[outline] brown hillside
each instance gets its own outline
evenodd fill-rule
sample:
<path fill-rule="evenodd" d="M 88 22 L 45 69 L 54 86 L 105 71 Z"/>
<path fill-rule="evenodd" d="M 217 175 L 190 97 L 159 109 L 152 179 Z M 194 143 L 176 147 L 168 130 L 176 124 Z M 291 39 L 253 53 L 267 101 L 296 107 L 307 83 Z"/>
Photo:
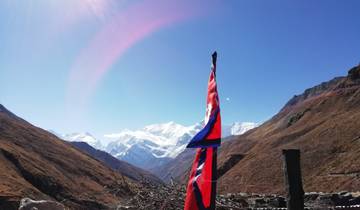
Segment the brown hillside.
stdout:
<path fill-rule="evenodd" d="M 267 122 L 243 136 L 239 136 L 236 140 L 225 143 L 221 149 L 219 159 L 220 163 L 233 154 L 244 154 L 244 158 L 225 173 L 219 180 L 219 191 L 224 192 L 238 192 L 242 191 L 272 193 L 284 192 L 281 156 L 281 150 L 287 148 L 299 148 L 302 153 L 302 170 L 304 181 L 304 187 L 306 191 L 358 191 L 360 187 L 360 80 L 360 66 L 349 71 L 348 77 L 336 78 L 328 82 L 307 90 L 302 95 L 293 97 L 280 112 Z"/>
<path fill-rule="evenodd" d="M 59 139 L 55 136 L 26 122 L 13 114 L 0 105 L 0 209 L 17 209 L 19 200 L 24 197 L 28 197 L 36 200 L 40 199 L 55 200 L 64 204 L 72 209 L 106 209 L 113 208 L 125 198 L 132 195 L 137 185 L 127 178 L 105 166 L 100 162 L 81 152 L 69 144 Z"/>
<path fill-rule="evenodd" d="M 283 193 L 284 189 L 282 168 L 281 149 L 299 148 L 301 152 L 301 161 L 304 187 L 305 191 L 322 191 L 326 192 L 337 191 L 360 191 L 360 185 L 360 66 L 350 69 L 348 77 L 340 77 L 309 89 L 299 96 L 294 96 L 277 115 L 259 127 L 222 144 L 218 160 L 219 175 L 218 186 L 220 193 L 237 192 Z M 183 172 L 180 179 L 184 182 L 188 174 Z"/>

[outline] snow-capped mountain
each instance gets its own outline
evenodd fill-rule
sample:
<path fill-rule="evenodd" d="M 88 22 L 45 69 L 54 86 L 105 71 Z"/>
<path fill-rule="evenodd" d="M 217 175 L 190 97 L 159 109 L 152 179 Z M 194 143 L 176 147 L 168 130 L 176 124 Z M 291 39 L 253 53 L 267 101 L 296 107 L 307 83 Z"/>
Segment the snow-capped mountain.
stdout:
<path fill-rule="evenodd" d="M 89 144 L 91 146 L 97 149 L 103 149 L 103 146 L 100 140 L 94 137 L 94 136 L 87 132 L 83 132 L 85 133 L 74 133 L 63 135 L 63 139 L 67 141 L 85 142 Z"/>
<path fill-rule="evenodd" d="M 138 130 L 133 131 L 131 130 L 124 130 L 118 133 L 112 134 L 104 135 L 105 138 L 112 139 L 108 145 L 104 148 L 107 152 L 120 159 L 145 169 L 150 169 L 163 164 L 174 158 L 183 151 L 190 140 L 203 126 L 203 122 L 190 126 L 185 126 L 172 122 L 162 124 L 158 124 L 150 125 Z M 235 123 L 230 126 L 223 126 L 223 137 L 231 135 L 239 135 L 257 126 L 257 123 Z"/>
<path fill-rule="evenodd" d="M 134 131 L 128 130 L 124 130 L 116 134 L 105 135 L 105 137 L 114 139 L 105 148 L 106 151 L 119 159 L 126 161 L 142 168 L 149 169 L 165 163 L 171 159 L 174 158 L 185 149 L 187 143 L 192 136 L 201 129 L 201 125 L 197 125 L 186 127 L 172 122 L 162 124 L 156 124 L 147 126 L 142 129 Z"/>
<path fill-rule="evenodd" d="M 74 133 L 62 135 L 54 131 L 50 130 L 49 131 L 60 138 L 69 141 L 85 142 L 97 149 L 105 151 L 117 158 L 128 162 L 136 166 L 146 169 L 151 169 L 166 163 L 178 155 L 185 150 L 187 144 L 193 136 L 203 128 L 205 122 L 201 122 L 191 126 L 185 126 L 172 122 L 161 124 L 156 124 L 145 126 L 144 128 L 136 130 L 131 130 L 125 129 L 118 133 L 104 135 L 102 140 L 96 138 L 88 132 L 78 133 Z M 223 137 L 242 134 L 248 130 L 258 126 L 258 124 L 245 122 L 241 123 L 236 122 L 231 125 L 223 125 L 222 132 Z"/>
<path fill-rule="evenodd" d="M 75 133 L 67 134 L 63 135 L 56 132 L 52 130 L 47 130 L 50 132 L 60 138 L 66 141 L 75 142 L 85 142 L 91 146 L 97 149 L 103 149 L 103 145 L 100 140 L 94 137 L 94 136 L 87 132 L 79 133 Z"/>
<path fill-rule="evenodd" d="M 250 122 L 236 122 L 232 124 L 231 129 L 231 135 L 240 135 L 251 129 L 255 128 L 256 127 L 260 125 L 258 123 Z"/>

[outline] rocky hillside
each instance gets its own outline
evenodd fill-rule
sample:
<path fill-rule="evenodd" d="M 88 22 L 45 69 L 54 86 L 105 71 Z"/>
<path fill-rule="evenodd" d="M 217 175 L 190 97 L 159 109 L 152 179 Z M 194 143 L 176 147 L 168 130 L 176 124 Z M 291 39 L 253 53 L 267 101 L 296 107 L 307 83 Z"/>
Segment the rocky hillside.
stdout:
<path fill-rule="evenodd" d="M 294 97 L 272 118 L 260 126 L 242 135 L 236 137 L 222 144 L 218 160 L 218 171 L 219 175 L 218 188 L 220 193 L 235 192 L 284 193 L 281 149 L 297 148 L 301 150 L 301 161 L 304 187 L 305 191 L 320 191 L 324 192 L 339 191 L 358 191 L 360 187 L 360 72 L 360 65 L 351 69 L 346 77 L 339 77 L 306 90 L 303 94 Z M 179 178 L 183 183 L 187 179 L 188 171 L 182 173 Z M 189 168 L 190 164 L 185 168 Z"/>
<path fill-rule="evenodd" d="M 278 114 L 261 126 L 223 145 L 219 157 L 220 167 L 225 164 L 234 156 L 243 156 L 236 161 L 231 163 L 219 180 L 219 192 L 249 192 L 280 193 L 284 191 L 282 168 L 281 149 L 299 148 L 301 152 L 301 161 L 304 187 L 305 191 L 320 191 L 324 192 L 335 191 L 358 191 L 360 187 L 360 136 L 360 66 L 351 69 L 347 77 L 340 77 L 306 90 L 304 93 L 291 99 Z"/>
<path fill-rule="evenodd" d="M 99 161 L 92 158 L 88 155 L 81 152 L 70 144 L 59 139 L 54 135 L 30 124 L 13 114 L 0 104 L 0 209 L 18 209 L 21 198 L 27 197 L 37 200 L 52 200 L 60 202 L 64 205 L 73 209 L 108 209 L 113 208 L 135 193 L 139 185 L 133 181 L 105 166 Z"/>
<path fill-rule="evenodd" d="M 169 210 L 167 209 L 176 210 L 180 210 L 184 209 L 184 201 L 186 193 L 185 188 L 178 185 L 172 185 L 168 186 L 147 186 L 145 191 L 140 192 L 135 196 L 130 199 L 124 204 L 118 206 L 118 210 Z M 229 193 L 216 196 L 216 210 L 234 210 L 257 209 L 286 209 L 286 199 L 284 196 L 271 194 L 268 195 L 252 193 Z M 320 193 L 311 192 L 305 193 L 304 200 L 305 209 L 317 210 L 328 209 L 360 209 L 360 193 L 354 193 L 345 192 L 335 193 Z"/>

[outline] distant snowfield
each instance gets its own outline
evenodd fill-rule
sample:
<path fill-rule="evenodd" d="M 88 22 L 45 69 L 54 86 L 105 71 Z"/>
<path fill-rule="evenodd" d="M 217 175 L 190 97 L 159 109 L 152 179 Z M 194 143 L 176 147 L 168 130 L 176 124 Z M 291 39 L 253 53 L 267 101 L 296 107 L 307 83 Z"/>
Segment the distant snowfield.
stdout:
<path fill-rule="evenodd" d="M 131 130 L 125 129 L 117 133 L 105 134 L 101 140 L 96 138 L 89 133 L 75 133 L 63 135 L 60 135 L 52 131 L 51 132 L 63 139 L 69 141 L 80 141 L 85 142 L 97 149 L 103 150 L 109 153 L 118 159 L 126 161 L 132 164 L 145 169 L 152 169 L 166 163 L 178 155 L 185 150 L 187 144 L 193 136 L 203 128 L 203 122 L 198 123 L 190 126 L 184 126 L 171 121 L 167 123 L 148 125 L 141 129 L 137 130 Z M 231 125 L 224 125 L 222 129 L 223 137 L 242 134 L 249 130 L 258 126 L 260 124 L 251 122 L 236 122 Z"/>
<path fill-rule="evenodd" d="M 134 145 L 136 145 L 141 149 L 150 151 L 154 157 L 159 158 L 175 158 L 178 154 L 184 150 L 187 143 L 190 139 L 193 136 L 202 128 L 202 124 L 198 124 L 191 126 L 187 127 L 173 122 L 163 124 L 156 124 L 147 126 L 142 129 L 134 131 L 128 130 L 124 130 L 118 133 L 114 134 L 104 135 L 104 137 L 113 139 L 106 147 L 106 151 L 118 158 L 122 159 L 121 158 L 127 155 Z"/>

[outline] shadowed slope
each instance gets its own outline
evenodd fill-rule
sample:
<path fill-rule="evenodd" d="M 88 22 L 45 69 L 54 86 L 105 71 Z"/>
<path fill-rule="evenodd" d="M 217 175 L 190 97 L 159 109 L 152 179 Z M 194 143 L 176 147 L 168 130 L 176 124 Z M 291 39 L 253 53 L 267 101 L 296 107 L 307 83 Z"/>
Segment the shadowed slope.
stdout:
<path fill-rule="evenodd" d="M 134 166 L 124 161 L 122 161 L 118 159 L 103 151 L 95 149 L 88 144 L 84 142 L 71 142 L 69 143 L 88 154 L 92 157 L 104 163 L 111 168 L 115 170 L 120 172 L 126 176 L 136 181 L 142 182 L 141 181 L 149 182 L 153 184 L 163 184 L 161 180 L 154 175 L 147 171 L 140 168 Z"/>

